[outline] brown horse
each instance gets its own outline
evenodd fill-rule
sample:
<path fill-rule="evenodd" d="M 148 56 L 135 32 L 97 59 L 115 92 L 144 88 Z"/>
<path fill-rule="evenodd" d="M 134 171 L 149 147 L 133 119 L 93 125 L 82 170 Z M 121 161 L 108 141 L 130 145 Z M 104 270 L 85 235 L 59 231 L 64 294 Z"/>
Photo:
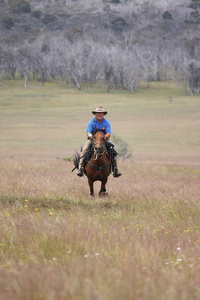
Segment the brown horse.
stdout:
<path fill-rule="evenodd" d="M 93 139 L 93 152 L 92 157 L 88 161 L 86 164 L 85 169 L 85 173 L 88 178 L 88 182 L 90 187 L 90 195 L 94 197 L 94 193 L 93 184 L 96 181 L 101 181 L 101 188 L 99 192 L 99 196 L 104 196 L 107 194 L 106 189 L 106 185 L 108 178 L 108 177 L 111 172 L 111 160 L 108 154 L 107 154 L 104 137 L 105 133 L 105 128 L 102 129 L 104 130 L 97 129 L 95 126 L 95 131 Z"/>

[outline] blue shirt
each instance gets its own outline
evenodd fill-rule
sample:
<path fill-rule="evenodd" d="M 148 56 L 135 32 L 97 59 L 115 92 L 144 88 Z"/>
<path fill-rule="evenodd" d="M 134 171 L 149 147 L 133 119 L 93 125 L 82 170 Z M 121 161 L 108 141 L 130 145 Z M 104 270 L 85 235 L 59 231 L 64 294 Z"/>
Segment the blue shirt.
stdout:
<path fill-rule="evenodd" d="M 87 129 L 86 127 L 86 132 L 90 132 L 90 133 L 94 134 L 95 130 L 95 126 L 99 129 L 103 129 L 104 126 L 105 128 L 105 134 L 110 133 L 111 133 L 111 126 L 109 121 L 104 118 L 103 119 L 100 123 L 97 122 L 96 117 L 94 118 L 88 122 Z"/>

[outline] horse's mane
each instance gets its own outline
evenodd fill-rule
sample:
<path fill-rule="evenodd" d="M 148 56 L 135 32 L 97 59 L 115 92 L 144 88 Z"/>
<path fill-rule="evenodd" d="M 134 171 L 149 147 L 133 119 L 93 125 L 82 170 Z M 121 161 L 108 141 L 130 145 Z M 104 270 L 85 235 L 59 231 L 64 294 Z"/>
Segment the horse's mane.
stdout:
<path fill-rule="evenodd" d="M 100 132 L 104 134 L 105 136 L 105 129 L 96 129 L 94 133 L 94 135 L 98 132 Z"/>

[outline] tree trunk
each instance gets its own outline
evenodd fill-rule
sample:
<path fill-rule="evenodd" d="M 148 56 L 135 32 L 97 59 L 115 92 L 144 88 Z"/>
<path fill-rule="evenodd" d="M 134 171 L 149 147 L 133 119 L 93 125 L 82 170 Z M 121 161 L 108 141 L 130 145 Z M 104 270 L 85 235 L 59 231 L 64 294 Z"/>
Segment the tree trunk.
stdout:
<path fill-rule="evenodd" d="M 107 92 L 108 94 L 110 90 L 110 86 L 108 81 L 107 83 Z"/>
<path fill-rule="evenodd" d="M 28 82 L 28 75 L 26 73 L 25 75 L 24 88 L 27 88 Z"/>

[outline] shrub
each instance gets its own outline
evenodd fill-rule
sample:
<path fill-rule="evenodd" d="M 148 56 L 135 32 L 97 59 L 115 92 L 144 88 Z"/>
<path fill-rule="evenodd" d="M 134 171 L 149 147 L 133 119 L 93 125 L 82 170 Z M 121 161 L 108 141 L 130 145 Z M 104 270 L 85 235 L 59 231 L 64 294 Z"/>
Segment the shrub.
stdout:
<path fill-rule="evenodd" d="M 123 141 L 119 135 L 116 135 L 112 134 L 112 139 L 119 157 L 122 157 L 123 159 L 124 160 L 131 157 L 131 152 L 129 151 L 127 142 Z"/>
<path fill-rule="evenodd" d="M 46 14 L 42 20 L 42 21 L 44 24 L 48 24 L 56 21 L 56 17 L 54 15 L 50 14 Z"/>
<path fill-rule="evenodd" d="M 37 10 L 38 11 L 33 11 L 31 14 L 31 16 L 37 19 L 40 19 L 42 14 L 41 11 Z"/>
<path fill-rule="evenodd" d="M 14 25 L 14 23 L 11 17 L 5 17 L 2 19 L 2 23 L 6 29 L 11 29 Z"/>
<path fill-rule="evenodd" d="M 171 13 L 167 11 L 165 11 L 162 16 L 164 20 L 172 20 L 173 18 Z"/>
<path fill-rule="evenodd" d="M 111 0 L 111 3 L 116 4 L 120 4 L 120 0 Z"/>
<path fill-rule="evenodd" d="M 188 6 L 191 8 L 195 10 L 199 8 L 200 8 L 200 0 L 192 0 L 190 5 Z"/>
<path fill-rule="evenodd" d="M 31 12 L 31 8 L 29 3 L 25 0 L 10 0 L 9 3 L 9 5 L 11 9 L 14 13 L 29 13 Z"/>
<path fill-rule="evenodd" d="M 31 30 L 31 26 L 28 24 L 23 24 L 22 27 L 25 32 L 29 32 Z"/>

